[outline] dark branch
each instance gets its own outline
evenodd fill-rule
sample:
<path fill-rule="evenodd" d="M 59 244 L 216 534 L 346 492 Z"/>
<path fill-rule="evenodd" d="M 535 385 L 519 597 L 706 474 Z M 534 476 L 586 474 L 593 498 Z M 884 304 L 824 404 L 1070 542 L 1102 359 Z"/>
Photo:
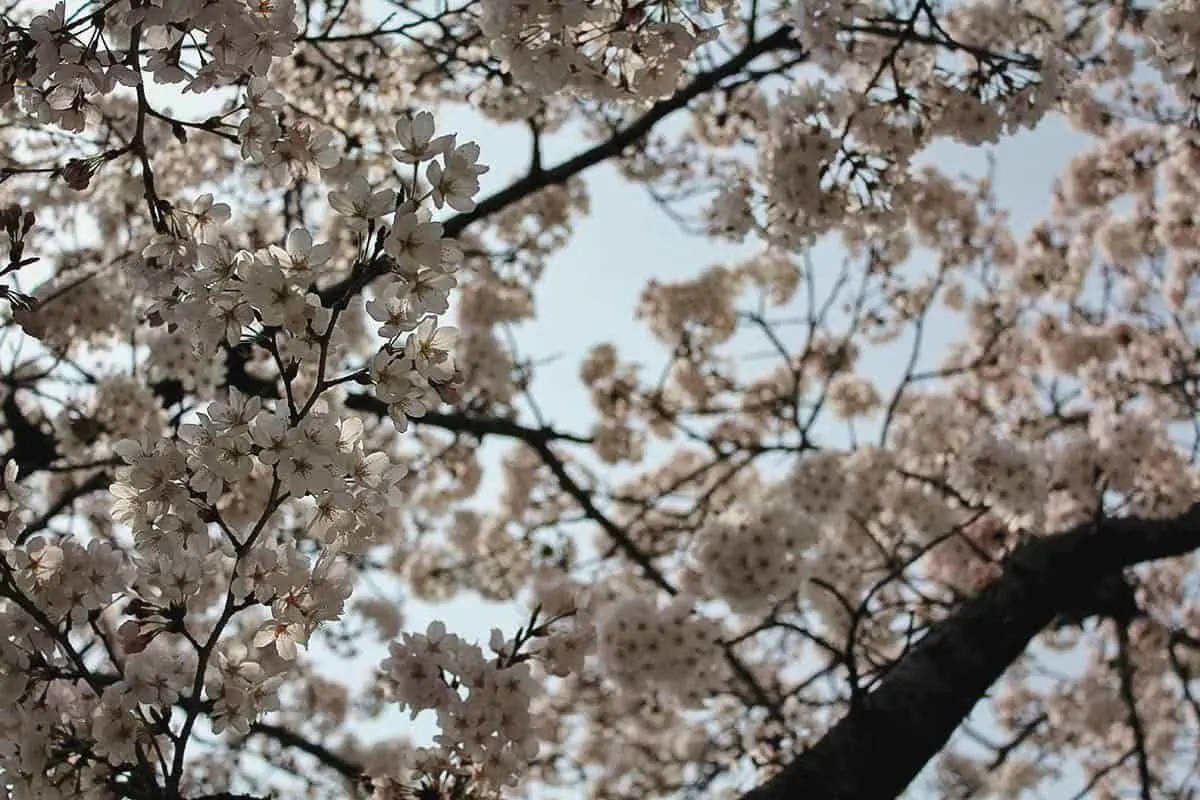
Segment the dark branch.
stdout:
<path fill-rule="evenodd" d="M 321 764 L 332 769 L 351 781 L 358 782 L 362 780 L 364 775 L 362 766 L 343 757 L 321 744 L 311 741 L 285 727 L 259 722 L 251 726 L 250 733 L 265 736 L 287 747 L 299 750 L 317 759 Z"/>
<path fill-rule="evenodd" d="M 1007 561 L 1000 578 L 945 619 L 933 626 L 925 637 L 889 671 L 878 687 L 819 741 L 768 782 L 743 796 L 743 800 L 793 800 L 801 797 L 876 800 L 897 797 L 940 750 L 986 691 L 1023 652 L 1032 638 L 1099 581 L 1139 563 L 1185 554 L 1200 547 L 1200 507 L 1199 503 L 1184 514 L 1169 520 L 1126 518 L 1086 524 L 1065 532 L 1036 539 L 1018 548 Z"/>
<path fill-rule="evenodd" d="M 14 446 L 4 455 L 4 460 L 14 460 L 19 467 L 18 478 L 22 478 L 31 473 L 46 468 L 59 457 L 57 442 L 54 436 L 24 414 L 16 399 L 17 386 L 10 383 L 5 389 L 4 399 L 0 404 L 0 411 L 3 415 L 3 424 L 0 430 L 7 430 L 11 435 Z"/>
<path fill-rule="evenodd" d="M 1128 627 L 1118 622 L 1117 627 L 1118 644 L 1117 667 L 1120 683 L 1120 695 L 1128 711 L 1127 720 L 1134 738 L 1134 749 L 1138 774 L 1141 800 L 1153 800 L 1153 780 L 1149 764 L 1145 730 L 1138 710 L 1136 692 L 1134 682 L 1134 667 L 1130 651 Z"/>
<path fill-rule="evenodd" d="M 459 412 L 445 413 L 428 411 L 423 417 L 411 419 L 412 425 L 434 427 L 457 433 L 468 434 L 479 439 L 489 435 L 495 435 L 518 439 L 531 444 L 536 442 L 565 441 L 581 444 L 589 444 L 592 440 L 588 437 L 561 432 L 549 427 L 532 428 L 503 418 Z M 348 409 L 366 412 L 379 417 L 387 417 L 386 405 L 374 397 L 362 394 L 348 396 L 345 405 Z"/>

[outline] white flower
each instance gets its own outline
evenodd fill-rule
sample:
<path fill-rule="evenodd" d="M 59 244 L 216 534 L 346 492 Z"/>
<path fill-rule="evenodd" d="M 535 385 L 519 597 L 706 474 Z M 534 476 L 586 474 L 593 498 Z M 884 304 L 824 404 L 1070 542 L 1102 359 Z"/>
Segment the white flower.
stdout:
<path fill-rule="evenodd" d="M 146 247 L 142 251 L 142 257 L 146 259 L 157 259 L 170 267 L 190 264 L 195 261 L 197 254 L 197 244 L 195 240 L 186 236 L 167 233 L 159 233 L 154 236 Z"/>
<path fill-rule="evenodd" d="M 12 504 L 4 504 L 9 507 L 14 506 L 20 508 L 29 507 L 34 495 L 33 490 L 18 483 L 19 466 L 15 460 L 10 459 L 4 464 L 3 475 L 3 492 L 7 495 L 6 500 L 10 500 Z"/>
<path fill-rule="evenodd" d="M 397 122 L 394 129 L 401 148 L 392 150 L 392 154 L 399 162 L 413 164 L 429 160 L 451 149 L 454 145 L 455 135 L 444 135 L 434 139 L 435 123 L 433 115 L 427 111 L 422 111 L 413 116 L 401 118 Z"/>
<path fill-rule="evenodd" d="M 414 299 L 417 313 L 424 314 L 443 314 L 447 312 L 449 307 L 449 291 L 457 285 L 457 280 L 454 276 L 432 269 L 423 269 L 411 283 L 409 289 L 411 295 Z"/>
<path fill-rule="evenodd" d="M 281 456 L 288 449 L 288 420 L 280 414 L 262 411 L 252 420 L 251 433 L 254 443 L 261 448 L 257 455 L 259 461 L 269 466 L 278 462 Z"/>
<path fill-rule="evenodd" d="M 348 218 L 349 225 L 357 229 L 365 229 L 369 222 L 394 210 L 396 194 L 392 189 L 384 189 L 374 193 L 364 177 L 359 175 L 352 178 L 344 191 L 333 191 L 329 193 L 328 200 L 331 207 L 340 214 Z"/>
<path fill-rule="evenodd" d="M 130 711 L 99 704 L 92 715 L 92 746 L 96 755 L 114 765 L 131 764 L 137 760 L 139 742 L 148 738 L 139 718 Z"/>
<path fill-rule="evenodd" d="M 183 210 L 191 219 L 193 236 L 199 241 L 205 240 L 210 232 L 229 220 L 231 215 L 231 209 L 226 203 L 215 203 L 212 193 L 205 193 L 196 200 L 190 210 Z"/>
<path fill-rule="evenodd" d="M 408 338 L 405 349 L 405 355 L 412 361 L 417 372 L 429 379 L 443 381 L 447 380 L 455 373 L 452 352 L 458 336 L 458 329 L 453 327 L 438 327 L 435 317 L 426 317 Z"/>
<path fill-rule="evenodd" d="M 479 145 L 474 142 L 469 142 L 457 147 L 444 158 L 445 166 L 436 161 L 430 163 L 426 170 L 426 177 L 432 188 L 432 198 L 437 208 L 448 205 L 456 211 L 467 212 L 474 210 L 475 204 L 471 198 L 480 190 L 478 176 L 487 172 L 490 167 L 476 163 L 480 153 Z"/>
<path fill-rule="evenodd" d="M 294 496 L 300 497 L 309 494 L 316 494 L 333 488 L 333 476 L 323 458 L 304 447 L 290 447 L 276 465 L 276 473 L 284 489 Z"/>
<path fill-rule="evenodd" d="M 263 322 L 268 325 L 283 325 L 286 321 L 304 317 L 306 300 L 302 289 L 286 276 L 278 266 L 255 261 L 240 271 L 244 279 L 243 288 L 246 297 L 258 310 Z"/>
<path fill-rule="evenodd" d="M 378 331 L 379 335 L 389 339 L 401 333 L 414 330 L 422 317 L 415 303 L 416 298 L 409 292 L 408 284 L 402 280 L 395 280 L 387 286 L 380 295 L 368 301 L 365 306 L 366 313 L 376 321 L 383 323 Z"/>
<path fill-rule="evenodd" d="M 284 101 L 283 95 L 271 87 L 266 77 L 252 77 L 247 87 L 247 103 L 250 107 L 277 108 L 283 105 Z"/>
<path fill-rule="evenodd" d="M 440 223 L 421 221 L 415 213 L 409 212 L 396 215 L 394 226 L 384 241 L 384 249 L 396 262 L 396 271 L 405 276 L 415 275 L 419 267 L 439 267 L 443 259 L 442 233 L 444 228 Z"/>
<path fill-rule="evenodd" d="M 282 179 L 288 176 L 313 179 L 318 170 L 330 170 L 340 162 L 340 155 L 332 131 L 323 128 L 315 129 L 308 123 L 301 122 L 290 126 L 278 133 L 270 151 L 265 153 L 263 161 Z M 259 108 L 250 113 L 267 113 Z"/>
<path fill-rule="evenodd" d="M 210 404 L 207 413 L 213 423 L 231 434 L 242 432 L 248 429 L 248 425 L 259 413 L 262 409 L 262 401 L 260 397 L 246 395 L 235 387 L 229 386 L 228 397 L 224 402 L 216 401 Z"/>
<path fill-rule="evenodd" d="M 296 228 L 289 233 L 286 240 L 286 249 L 284 253 L 286 260 L 283 266 L 299 272 L 308 271 L 323 266 L 329 259 L 332 253 L 332 246 L 326 242 L 315 244 L 311 235 L 308 230 L 301 228 Z"/>
<path fill-rule="evenodd" d="M 297 644 L 304 644 L 307 640 L 301 624 L 296 622 L 288 622 L 272 621 L 257 632 L 253 640 L 253 646 L 257 648 L 273 646 L 280 657 L 289 661 L 294 660 L 297 654 Z"/>

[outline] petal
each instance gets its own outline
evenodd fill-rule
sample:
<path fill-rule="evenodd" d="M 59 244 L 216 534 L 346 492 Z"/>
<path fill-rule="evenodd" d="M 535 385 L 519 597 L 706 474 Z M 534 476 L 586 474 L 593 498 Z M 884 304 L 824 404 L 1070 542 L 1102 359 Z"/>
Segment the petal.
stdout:
<path fill-rule="evenodd" d="M 435 121 L 431 112 L 423 111 L 417 114 L 413 120 L 412 129 L 415 140 L 422 145 L 428 144 L 435 131 Z"/>
<path fill-rule="evenodd" d="M 307 229 L 301 228 L 297 228 L 289 233 L 286 242 L 286 248 L 289 252 L 296 253 L 307 253 L 313 247 L 313 240 L 311 235 Z"/>

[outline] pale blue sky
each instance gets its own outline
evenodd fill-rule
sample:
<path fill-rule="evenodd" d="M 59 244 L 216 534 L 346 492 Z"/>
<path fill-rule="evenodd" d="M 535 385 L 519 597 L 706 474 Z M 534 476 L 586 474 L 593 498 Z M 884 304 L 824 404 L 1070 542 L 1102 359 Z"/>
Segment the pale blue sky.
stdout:
<path fill-rule="evenodd" d="M 648 363 L 653 374 L 663 362 L 664 352 L 633 315 L 640 293 L 650 278 L 666 281 L 687 278 L 714 264 L 733 262 L 757 252 L 753 244 L 738 245 L 682 233 L 643 190 L 629 183 L 607 162 L 585 173 L 593 206 L 589 217 L 576 223 L 572 241 L 552 259 L 536 292 L 538 318 L 517 328 L 517 337 L 523 357 L 560 357 L 539 369 L 534 395 L 552 422 L 566 428 L 586 428 L 592 420 L 586 389 L 578 379 L 578 361 L 597 341 L 612 341 L 624 357 Z M 1001 205 L 1010 210 L 1016 228 L 1022 231 L 1047 212 L 1051 183 L 1069 157 L 1080 148 L 1082 138 L 1057 121 L 1050 121 L 1035 132 L 1021 134 L 991 148 L 998 161 L 996 186 Z M 478 139 L 491 170 L 482 180 L 484 197 L 522 175 L 528 163 L 528 133 L 520 126 L 496 126 L 466 108 L 438 112 L 439 122 L 463 139 Z M 946 142 L 935 146 L 922 158 L 950 174 L 986 172 L 986 150 Z M 547 164 L 553 164 L 591 145 L 571 132 L 551 137 L 544 145 Z M 845 251 L 828 239 L 819 245 L 814 261 L 836 269 Z M 866 353 L 862 368 L 892 374 L 896 360 L 879 351 Z M 927 348 L 931 353 L 954 332 L 932 328 Z"/>

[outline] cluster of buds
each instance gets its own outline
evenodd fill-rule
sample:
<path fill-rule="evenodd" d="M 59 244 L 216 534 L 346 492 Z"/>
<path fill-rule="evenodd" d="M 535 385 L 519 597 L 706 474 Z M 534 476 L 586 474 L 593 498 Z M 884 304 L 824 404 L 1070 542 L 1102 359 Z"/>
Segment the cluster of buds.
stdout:
<path fill-rule="evenodd" d="M 103 164 L 117 157 L 122 151 L 109 151 L 99 155 L 83 158 L 70 158 L 59 174 L 68 187 L 77 191 L 82 191 L 88 188 L 92 179 Z"/>
<path fill-rule="evenodd" d="M 0 276 L 7 275 L 35 262 L 37 258 L 23 258 L 25 242 L 25 238 L 36 222 L 36 216 L 33 210 L 23 210 L 19 205 L 13 204 L 0 210 L 0 230 L 7 238 L 9 245 L 9 255 L 8 262 L 0 271 Z M 27 310 L 33 306 L 33 298 L 0 284 L 0 298 L 6 299 L 16 308 Z"/>

